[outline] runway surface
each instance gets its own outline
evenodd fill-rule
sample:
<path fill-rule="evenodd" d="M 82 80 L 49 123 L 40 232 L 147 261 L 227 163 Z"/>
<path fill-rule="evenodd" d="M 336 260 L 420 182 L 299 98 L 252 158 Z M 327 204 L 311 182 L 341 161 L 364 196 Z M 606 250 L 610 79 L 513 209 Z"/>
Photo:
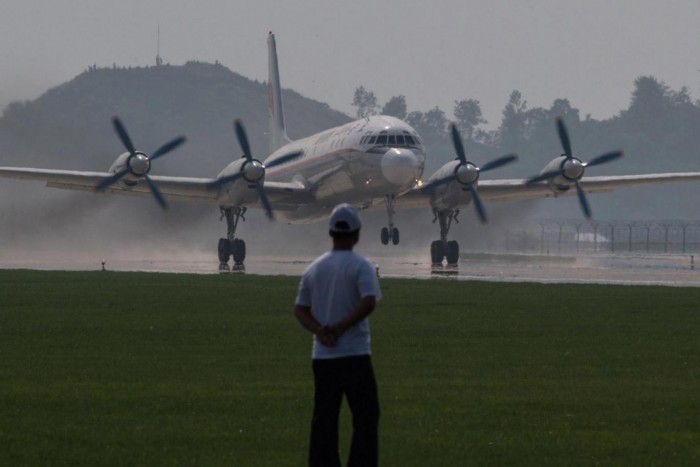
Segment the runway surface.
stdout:
<path fill-rule="evenodd" d="M 691 261 L 691 255 L 669 254 L 646 255 L 642 254 L 608 254 L 577 256 L 536 256 L 505 254 L 471 254 L 463 256 L 459 269 L 448 274 L 434 272 L 427 258 L 365 254 L 375 264 L 381 277 L 394 277 L 441 280 L 470 280 L 553 283 L 584 283 L 683 286 L 700 286 L 700 270 L 695 269 Z M 141 271 L 209 274 L 219 274 L 217 258 L 209 253 L 194 253 L 163 257 L 154 254 L 150 257 L 139 254 L 121 254 L 101 258 L 91 254 L 67 254 L 63 252 L 46 252 L 24 253 L 6 251 L 0 253 L 0 268 L 7 269 L 70 270 L 100 270 L 104 259 L 106 271 Z M 246 261 L 246 274 L 298 276 L 312 260 L 311 256 L 296 256 L 281 257 L 249 255 Z"/>

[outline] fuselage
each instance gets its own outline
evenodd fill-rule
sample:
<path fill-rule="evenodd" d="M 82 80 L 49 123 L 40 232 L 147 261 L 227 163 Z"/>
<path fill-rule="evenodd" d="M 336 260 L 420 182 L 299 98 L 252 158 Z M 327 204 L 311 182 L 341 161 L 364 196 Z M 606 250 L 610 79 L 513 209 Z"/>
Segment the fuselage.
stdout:
<path fill-rule="evenodd" d="M 302 151 L 302 156 L 297 159 L 270 169 L 266 174 L 265 179 L 272 182 L 294 182 L 302 185 L 313 193 L 314 202 L 300 205 L 292 210 L 275 211 L 276 216 L 288 222 L 298 223 L 311 222 L 326 216 L 337 203 L 346 202 L 362 207 L 367 207 L 388 195 L 401 195 L 415 186 L 423 172 L 426 154 L 421 138 L 413 128 L 398 118 L 386 116 L 374 116 L 366 119 L 358 120 L 287 144 L 276 151 L 265 160 L 266 164 L 293 151 Z"/>

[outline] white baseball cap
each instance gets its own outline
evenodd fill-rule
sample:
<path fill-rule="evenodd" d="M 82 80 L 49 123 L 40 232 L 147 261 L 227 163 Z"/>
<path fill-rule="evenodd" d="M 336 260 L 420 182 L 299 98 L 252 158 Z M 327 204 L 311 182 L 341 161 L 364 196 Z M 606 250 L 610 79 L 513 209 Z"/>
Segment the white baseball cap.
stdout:
<path fill-rule="evenodd" d="M 347 203 L 343 203 L 336 206 L 332 212 L 329 221 L 329 228 L 331 232 L 342 233 L 348 233 L 358 231 L 361 227 L 361 220 L 358 211 L 351 205 Z"/>

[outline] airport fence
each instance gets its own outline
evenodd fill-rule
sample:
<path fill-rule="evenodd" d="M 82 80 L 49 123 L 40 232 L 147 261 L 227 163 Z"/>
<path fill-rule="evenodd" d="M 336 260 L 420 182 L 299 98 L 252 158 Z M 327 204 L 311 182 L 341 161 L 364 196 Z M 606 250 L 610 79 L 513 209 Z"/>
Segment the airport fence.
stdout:
<path fill-rule="evenodd" d="M 608 253 L 650 253 L 683 254 L 700 253 L 700 221 L 599 221 L 543 220 L 536 223 L 531 223 L 505 229 L 503 244 L 506 251 L 536 254 Z"/>

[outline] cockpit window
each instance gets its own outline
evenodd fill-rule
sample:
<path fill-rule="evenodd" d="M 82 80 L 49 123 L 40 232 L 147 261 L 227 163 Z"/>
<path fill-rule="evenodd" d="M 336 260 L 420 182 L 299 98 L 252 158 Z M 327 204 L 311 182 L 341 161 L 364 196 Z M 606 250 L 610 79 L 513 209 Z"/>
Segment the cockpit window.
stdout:
<path fill-rule="evenodd" d="M 416 134 L 410 134 L 406 130 L 400 133 L 396 131 L 394 132 L 384 130 L 377 135 L 367 134 L 362 137 L 360 143 L 362 145 L 374 145 L 394 147 L 408 147 L 422 145 L 421 141 Z"/>

